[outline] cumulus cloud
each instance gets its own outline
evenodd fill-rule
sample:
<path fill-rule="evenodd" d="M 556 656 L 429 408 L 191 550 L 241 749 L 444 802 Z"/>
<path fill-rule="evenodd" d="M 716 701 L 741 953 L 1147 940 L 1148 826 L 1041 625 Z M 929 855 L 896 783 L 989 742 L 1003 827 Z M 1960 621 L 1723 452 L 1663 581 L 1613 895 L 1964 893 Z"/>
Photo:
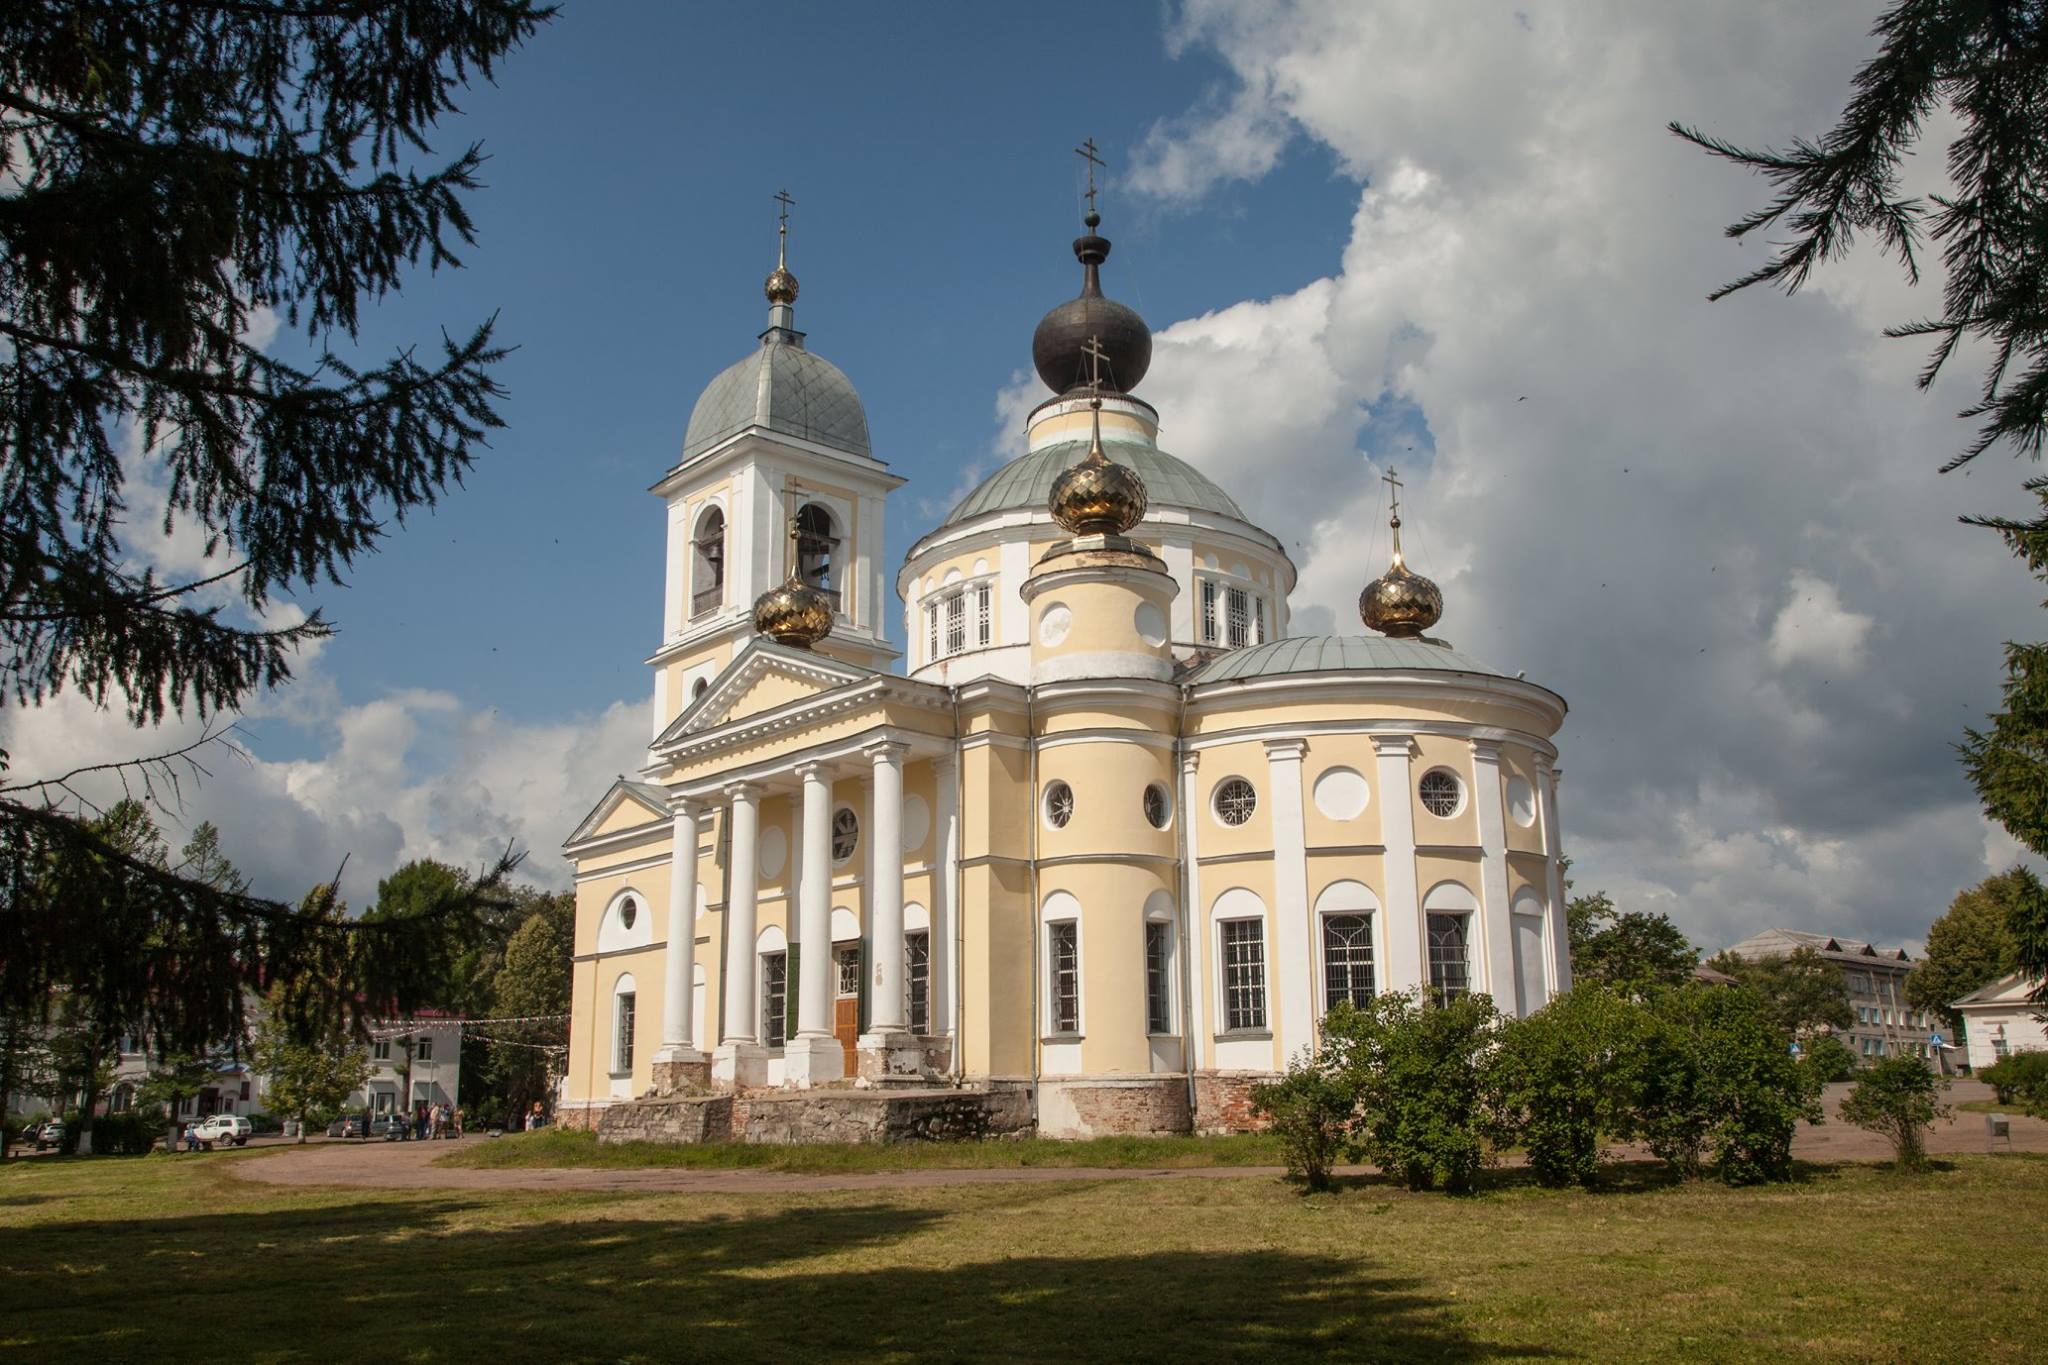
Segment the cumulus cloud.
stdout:
<path fill-rule="evenodd" d="M 1219 57 L 1237 85 L 1154 127 L 1136 149 L 1139 183 L 1170 211 L 1199 212 L 1207 189 L 1270 170 L 1290 137 L 1316 140 L 1360 186 L 1349 241 L 1336 270 L 1297 289 L 1161 327 L 1146 395 L 1163 412 L 1165 443 L 1224 482 L 1302 565 L 1296 627 L 1354 629 L 1357 588 L 1385 562 L 1383 469 L 1397 463 L 1408 480 L 1405 548 L 1448 595 L 1443 632 L 1472 653 L 1557 688 L 1574 708 L 1561 738 L 1566 834 L 1579 882 L 1671 914 L 1708 949 L 1775 922 L 1915 943 L 1955 890 L 2011 860 L 2011 843 L 1988 832 L 1949 746 L 1995 702 L 2000 640 L 2039 634 L 2038 592 L 1992 537 L 1957 525 L 1958 514 L 2015 506 L 2020 472 L 1985 461 L 1966 478 L 1933 472 L 1968 436 L 1952 414 L 1973 396 L 1968 358 L 1930 395 L 1910 386 L 1923 354 L 1880 329 L 1935 306 L 1901 286 L 1891 262 L 1859 255 L 1795 298 L 1753 292 L 1709 305 L 1707 292 L 1755 265 L 1760 246 L 1727 242 L 1719 228 L 1761 201 L 1765 186 L 1668 135 L 1674 118 L 1741 142 L 1780 143 L 1830 127 L 1868 48 L 1875 3 L 1734 9 L 1603 3 L 1509 9 L 1416 3 L 1284 4 L 1191 0 L 1172 21 L 1170 47 Z M 1919 189 L 1939 187 L 1941 125 L 1907 174 Z"/>

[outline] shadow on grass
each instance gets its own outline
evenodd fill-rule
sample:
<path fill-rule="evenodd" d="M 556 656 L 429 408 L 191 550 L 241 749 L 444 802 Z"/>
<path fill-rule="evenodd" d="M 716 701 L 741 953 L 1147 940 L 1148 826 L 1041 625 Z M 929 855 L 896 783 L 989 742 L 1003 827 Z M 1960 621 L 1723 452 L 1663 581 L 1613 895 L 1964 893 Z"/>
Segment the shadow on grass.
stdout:
<path fill-rule="evenodd" d="M 1056 1245 L 985 1245 L 923 1253 L 952 1265 L 902 1265 L 898 1245 L 946 1220 L 942 1212 L 881 1205 L 787 1209 L 755 1217 L 655 1220 L 604 1218 L 604 1206 L 508 1229 L 462 1227 L 477 1201 L 371 1202 L 341 1208 L 49 1225 L 0 1247 L 0 1280 L 19 1309 L 1 1333 L 10 1348 L 117 1357 L 145 1349 L 163 1359 L 218 1352 L 217 1305 L 233 1303 L 238 1339 L 261 1344 L 257 1358 L 346 1351 L 351 1357 L 425 1359 L 766 1359 L 857 1353 L 1022 1359 L 1358 1356 L 1458 1360 L 1550 1354 L 1471 1338 L 1425 1283 L 1386 1275 L 1357 1260 L 1270 1250 L 1067 1255 Z M 1030 1203 L 980 1213 L 995 1224 Z"/>

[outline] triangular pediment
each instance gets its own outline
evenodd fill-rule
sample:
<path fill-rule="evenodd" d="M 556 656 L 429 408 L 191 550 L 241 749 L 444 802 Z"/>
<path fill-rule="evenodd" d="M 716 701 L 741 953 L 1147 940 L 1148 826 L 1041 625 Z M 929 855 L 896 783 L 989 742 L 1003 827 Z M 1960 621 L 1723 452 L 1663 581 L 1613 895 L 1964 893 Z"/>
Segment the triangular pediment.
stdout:
<path fill-rule="evenodd" d="M 665 791 L 652 784 L 628 780 L 621 775 L 571 834 L 564 844 L 573 845 L 586 840 L 643 826 L 655 820 L 667 819 L 669 815 Z"/>
<path fill-rule="evenodd" d="M 654 742 L 657 748 L 747 717 L 771 711 L 845 685 L 876 676 L 875 671 L 758 637 L 748 643 L 712 683 Z"/>
<path fill-rule="evenodd" d="M 2020 1006 L 2027 1005 L 2034 989 L 2042 983 L 2037 979 L 2031 979 L 2020 973 L 2011 973 L 1951 1003 L 1951 1008 Z"/>

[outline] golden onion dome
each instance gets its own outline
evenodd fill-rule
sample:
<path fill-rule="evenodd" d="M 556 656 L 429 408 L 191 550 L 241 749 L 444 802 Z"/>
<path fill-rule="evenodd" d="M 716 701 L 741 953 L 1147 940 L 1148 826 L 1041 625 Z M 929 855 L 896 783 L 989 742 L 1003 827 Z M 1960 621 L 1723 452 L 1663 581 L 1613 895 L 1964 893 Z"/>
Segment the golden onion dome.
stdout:
<path fill-rule="evenodd" d="M 1133 470 L 1106 457 L 1100 441 L 1100 397 L 1092 400 L 1094 428 L 1090 449 L 1085 457 L 1055 478 L 1048 499 L 1048 509 L 1055 521 L 1073 535 L 1122 535 L 1143 518 L 1149 500 L 1144 480 Z"/>
<path fill-rule="evenodd" d="M 753 605 L 753 621 L 756 631 L 782 644 L 808 648 L 829 635 L 834 621 L 835 607 L 826 594 L 793 576 L 782 584 L 762 594 Z"/>
<path fill-rule="evenodd" d="M 784 264 L 779 265 L 765 278 L 764 291 L 769 302 L 778 305 L 792 305 L 798 297 L 799 288 L 797 278 Z"/>
<path fill-rule="evenodd" d="M 1361 620 L 1369 628 L 1391 637 L 1404 638 L 1420 637 L 1440 620 L 1445 602 L 1437 583 L 1406 568 L 1400 538 L 1399 493 L 1402 486 L 1398 476 L 1391 468 L 1384 477 L 1392 489 L 1390 524 L 1392 535 L 1392 562 L 1387 572 L 1367 584 L 1358 601 Z"/>

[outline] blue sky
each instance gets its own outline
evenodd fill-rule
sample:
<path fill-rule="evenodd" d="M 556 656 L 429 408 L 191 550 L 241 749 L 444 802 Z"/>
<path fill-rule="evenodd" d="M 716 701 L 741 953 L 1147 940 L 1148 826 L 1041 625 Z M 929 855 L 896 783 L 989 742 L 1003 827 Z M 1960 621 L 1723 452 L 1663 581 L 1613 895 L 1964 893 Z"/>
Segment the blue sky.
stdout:
<path fill-rule="evenodd" d="M 1882 329 L 1938 308 L 1939 263 L 1918 292 L 1868 250 L 1828 266 L 1800 296 L 1704 297 L 1759 258 L 1720 229 L 1763 201 L 1764 186 L 1669 136 L 1672 118 L 1751 144 L 1822 134 L 1838 114 L 1883 0 L 1652 6 L 1632 0 L 1499 4 L 1406 0 L 1182 0 L 1170 6 L 674 5 L 574 2 L 440 131 L 443 152 L 480 139 L 490 154 L 468 269 L 413 281 L 368 319 L 367 355 L 501 315 L 508 423 L 464 487 L 361 564 L 347 587 L 309 593 L 342 628 L 286 689 L 249 707 L 247 763 L 223 762 L 168 820 L 212 819 L 262 890 L 293 898 L 347 857 L 346 894 L 359 905 L 395 865 L 421 855 L 475 865 L 515 841 L 538 882 L 566 884 L 558 841 L 645 744 L 661 589 L 663 514 L 646 489 L 672 462 L 701 386 L 756 343 L 779 187 L 793 193 L 799 325 L 862 389 L 877 451 L 911 482 L 890 500 L 894 558 L 1014 439 L 1035 320 L 1077 288 L 1078 140 L 1093 135 L 1108 158 L 1106 288 L 1149 318 L 1156 354 L 1142 394 L 1163 413 L 1163 444 L 1215 478 L 1294 553 L 1296 632 L 1356 631 L 1356 593 L 1385 563 L 1383 466 L 1401 464 L 1409 561 L 1445 588 L 1444 634 L 1465 651 L 1566 695 L 1561 822 L 1579 883 L 1673 918 L 1708 949 L 1776 924 L 1914 945 L 1955 891 L 2014 860 L 2013 841 L 1983 821 L 1951 747 L 1996 701 L 2002 641 L 2041 638 L 2040 588 L 1962 514 L 2017 510 L 2029 466 L 1995 455 L 1944 478 L 1983 357 L 1965 352 L 1931 393 L 1912 385 L 1925 353 Z M 23 776 L 136 753 L 137 736 L 69 695 L 38 713 L 0 712 L 0 738 Z M 1938 111 L 1906 185 L 1936 193 L 1953 122 Z"/>

